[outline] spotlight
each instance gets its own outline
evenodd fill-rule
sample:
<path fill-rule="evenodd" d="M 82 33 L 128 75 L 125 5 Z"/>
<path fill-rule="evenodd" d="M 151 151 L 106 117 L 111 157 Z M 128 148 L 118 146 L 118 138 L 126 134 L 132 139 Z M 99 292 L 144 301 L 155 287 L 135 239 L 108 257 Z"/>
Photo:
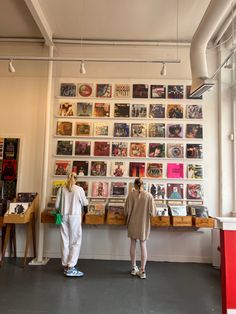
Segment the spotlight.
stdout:
<path fill-rule="evenodd" d="M 8 64 L 8 69 L 10 73 L 14 73 L 15 71 L 15 69 L 12 63 L 14 61 L 10 60 Z"/>
<path fill-rule="evenodd" d="M 85 68 L 84 61 L 81 61 L 80 68 L 80 73 L 82 74 L 86 74 L 86 69 Z"/>
<path fill-rule="evenodd" d="M 162 76 L 166 76 L 167 72 L 166 71 L 166 65 L 163 61 L 162 66 L 162 68 L 160 72 L 161 77 Z"/>

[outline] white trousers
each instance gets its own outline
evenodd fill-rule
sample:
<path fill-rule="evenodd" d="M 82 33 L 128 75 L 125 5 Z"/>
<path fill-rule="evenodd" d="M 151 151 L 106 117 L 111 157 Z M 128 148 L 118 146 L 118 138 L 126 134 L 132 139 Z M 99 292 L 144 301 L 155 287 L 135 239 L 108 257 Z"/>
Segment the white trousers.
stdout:
<path fill-rule="evenodd" d="M 82 215 L 64 215 L 62 223 L 60 227 L 61 239 L 61 250 L 62 264 L 63 266 L 74 267 L 77 263 L 79 257 L 82 237 L 81 216 Z"/>

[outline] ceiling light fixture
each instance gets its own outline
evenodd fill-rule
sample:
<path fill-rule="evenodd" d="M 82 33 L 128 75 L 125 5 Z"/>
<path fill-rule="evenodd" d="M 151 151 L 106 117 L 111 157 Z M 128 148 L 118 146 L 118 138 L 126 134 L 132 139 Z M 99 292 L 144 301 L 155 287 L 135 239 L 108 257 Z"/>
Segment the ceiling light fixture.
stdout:
<path fill-rule="evenodd" d="M 15 73 L 16 70 L 15 69 L 13 65 L 13 60 L 10 60 L 8 64 L 8 69 L 10 73 Z"/>
<path fill-rule="evenodd" d="M 82 74 L 86 74 L 86 71 L 84 62 L 82 59 L 80 66 L 80 73 Z"/>
<path fill-rule="evenodd" d="M 166 68 L 166 64 L 164 61 L 162 64 L 162 68 L 160 72 L 161 77 L 162 76 L 166 76 L 167 72 Z"/>

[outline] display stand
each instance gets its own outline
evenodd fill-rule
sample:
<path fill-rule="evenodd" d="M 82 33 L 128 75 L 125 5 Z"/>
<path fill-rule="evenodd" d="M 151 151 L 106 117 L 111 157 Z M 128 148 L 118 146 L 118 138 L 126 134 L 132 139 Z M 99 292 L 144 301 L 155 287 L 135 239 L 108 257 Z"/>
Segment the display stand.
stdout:
<path fill-rule="evenodd" d="M 236 218 L 228 217 L 217 217 L 217 224 L 220 229 L 220 241 L 221 263 L 221 276 L 222 298 L 222 314 L 236 314 L 236 275 L 235 277 L 236 271 Z"/>
<path fill-rule="evenodd" d="M 25 267 L 30 243 L 31 238 L 32 240 L 34 257 L 36 257 L 36 247 L 35 224 L 35 219 L 37 211 L 39 206 L 39 202 L 38 195 L 36 195 L 36 196 L 24 214 L 10 214 L 6 213 L 3 219 L 3 223 L 6 224 L 6 233 L 3 245 L 2 256 L 1 263 L 0 261 L 0 266 L 2 266 L 5 255 L 6 249 L 9 242 L 11 233 L 15 233 L 15 225 L 18 224 L 23 224 L 27 225 L 26 238 L 25 248 L 24 255 L 24 265 Z M 16 251 L 15 234 L 14 236 L 14 257 L 16 257 Z"/>

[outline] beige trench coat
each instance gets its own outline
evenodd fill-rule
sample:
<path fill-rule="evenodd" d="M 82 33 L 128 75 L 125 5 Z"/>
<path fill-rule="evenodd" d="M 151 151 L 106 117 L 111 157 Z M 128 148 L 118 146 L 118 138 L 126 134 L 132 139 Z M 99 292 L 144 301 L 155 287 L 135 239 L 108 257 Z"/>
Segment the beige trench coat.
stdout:
<path fill-rule="evenodd" d="M 149 192 L 143 191 L 139 192 L 138 190 L 134 190 L 128 194 L 125 204 L 125 212 L 127 224 L 128 232 L 128 237 L 135 239 L 141 240 L 145 240 L 149 237 L 150 231 L 150 216 L 154 213 L 155 207 L 153 196 Z"/>

